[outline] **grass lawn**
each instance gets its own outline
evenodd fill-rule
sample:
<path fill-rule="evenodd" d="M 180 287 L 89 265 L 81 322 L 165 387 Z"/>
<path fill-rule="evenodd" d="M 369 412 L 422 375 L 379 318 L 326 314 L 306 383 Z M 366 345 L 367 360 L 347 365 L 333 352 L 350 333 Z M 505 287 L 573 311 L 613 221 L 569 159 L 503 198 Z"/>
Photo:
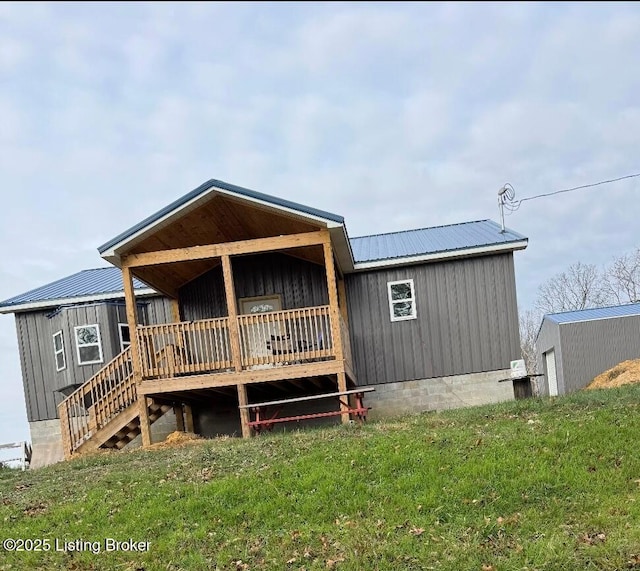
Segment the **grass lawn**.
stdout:
<path fill-rule="evenodd" d="M 640 569 L 640 385 L 551 399 L 533 399 L 463 410 L 425 414 L 360 426 L 330 428 L 263 436 L 247 441 L 232 439 L 198 442 L 181 448 L 101 454 L 26 473 L 0 469 L 0 539 L 50 540 L 50 551 L 0 551 L 0 569 L 149 570 L 281 570 L 292 569 L 383 570 L 607 570 Z M 106 538 L 151 542 L 147 552 L 104 552 Z M 56 551 L 55 540 L 62 549 L 65 542 L 98 542 L 101 553 Z"/>

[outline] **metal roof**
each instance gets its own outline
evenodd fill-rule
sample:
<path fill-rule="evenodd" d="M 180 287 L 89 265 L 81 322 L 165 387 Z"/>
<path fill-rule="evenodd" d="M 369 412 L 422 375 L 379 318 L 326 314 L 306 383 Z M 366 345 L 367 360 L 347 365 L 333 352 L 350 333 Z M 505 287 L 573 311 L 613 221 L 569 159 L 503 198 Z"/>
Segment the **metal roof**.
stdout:
<path fill-rule="evenodd" d="M 640 315 L 640 303 L 632 303 L 623 305 L 587 309 L 550 314 L 545 315 L 545 319 L 560 324 L 606 319 Z"/>
<path fill-rule="evenodd" d="M 333 221 L 340 224 L 344 224 L 344 217 L 283 199 L 217 180 L 211 179 L 198 187 L 112 239 L 98 248 L 99 253 L 102 254 L 117 244 L 132 236 L 144 228 L 156 222 L 173 211 L 179 208 L 212 188 L 217 188 L 231 192 L 241 196 L 262 201 L 280 207 L 286 208 Z"/>
<path fill-rule="evenodd" d="M 502 233 L 500 225 L 490 220 L 479 220 L 470 222 L 383 234 L 351 238 L 350 240 L 356 264 L 377 261 L 420 256 L 492 246 L 507 245 L 511 243 L 526 241 L 527 238 L 509 229 Z"/>
<path fill-rule="evenodd" d="M 490 220 L 477 221 L 406 231 L 351 238 L 350 243 L 355 261 L 354 270 L 439 260 L 457 256 L 471 255 L 526 248 L 527 238 L 509 229 L 502 232 L 498 224 Z M 124 296 L 121 270 L 117 266 L 85 270 L 22 294 L 0 302 L 0 314 L 68 304 L 119 298 Z M 244 189 L 239 190 L 270 201 L 306 209 L 316 215 L 331 217 L 336 221 L 343 221 L 340 217 L 263 195 Z M 157 293 L 139 280 L 133 279 L 137 295 L 152 295 Z M 240 188 L 217 181 L 210 181 L 192 193 L 199 192 L 208 186 Z M 146 225 L 151 219 L 162 215 L 162 211 L 127 232 L 135 232 L 137 227 Z M 170 210 L 187 198 L 183 198 L 166 208 Z M 123 239 L 124 233 L 114 241 Z M 100 248 L 110 248 L 110 243 Z"/>
<path fill-rule="evenodd" d="M 124 295 L 122 273 L 120 269 L 115 267 L 100 268 L 85 270 L 0 302 L 0 312 L 4 313 L 60 305 L 68 303 L 114 298 L 122 298 Z M 144 283 L 134 278 L 134 286 L 136 293 L 143 294 L 155 293 Z"/>

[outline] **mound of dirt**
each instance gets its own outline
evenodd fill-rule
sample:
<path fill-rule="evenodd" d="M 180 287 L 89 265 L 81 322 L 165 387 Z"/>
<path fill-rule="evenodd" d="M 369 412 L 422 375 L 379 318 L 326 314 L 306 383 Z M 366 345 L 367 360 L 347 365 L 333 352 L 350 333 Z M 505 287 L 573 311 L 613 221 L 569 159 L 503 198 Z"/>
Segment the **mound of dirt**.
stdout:
<path fill-rule="evenodd" d="M 634 383 L 640 383 L 640 359 L 635 360 L 627 360 L 606 371 L 595 378 L 586 388 L 587 390 L 595 389 L 612 388 Z"/>
<path fill-rule="evenodd" d="M 152 445 L 150 448 L 166 448 L 177 447 L 193 443 L 193 442 L 202 440 L 202 437 L 194 433 L 175 431 L 168 435 L 164 441 Z"/>

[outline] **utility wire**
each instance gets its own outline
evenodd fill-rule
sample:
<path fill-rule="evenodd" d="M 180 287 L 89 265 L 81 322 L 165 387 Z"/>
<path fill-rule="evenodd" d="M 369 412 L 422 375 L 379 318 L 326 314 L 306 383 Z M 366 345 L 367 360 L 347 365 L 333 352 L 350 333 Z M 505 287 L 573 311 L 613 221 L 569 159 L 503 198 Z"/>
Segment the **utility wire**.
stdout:
<path fill-rule="evenodd" d="M 509 214 L 518 210 L 523 202 L 543 197 L 546 197 L 563 193 L 571 192 L 576 190 L 590 188 L 623 180 L 640 177 L 640 173 L 636 173 L 620 177 L 564 189 L 523 198 L 519 200 L 515 200 L 515 191 L 512 186 L 508 183 L 504 185 L 499 194 L 499 203 L 507 210 Z"/>

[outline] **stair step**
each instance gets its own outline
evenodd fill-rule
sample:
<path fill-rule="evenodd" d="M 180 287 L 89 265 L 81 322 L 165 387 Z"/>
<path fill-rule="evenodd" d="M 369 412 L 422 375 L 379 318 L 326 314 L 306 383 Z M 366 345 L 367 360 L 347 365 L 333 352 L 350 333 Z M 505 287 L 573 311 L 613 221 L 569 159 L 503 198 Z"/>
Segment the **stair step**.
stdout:
<path fill-rule="evenodd" d="M 138 405 L 132 404 L 121 412 L 127 417 L 122 419 L 128 421 L 125 425 L 117 426 L 117 417 L 111 421 L 114 425 L 112 434 L 107 437 L 108 433 L 103 435 L 104 440 L 100 443 L 96 442 L 93 447 L 115 449 L 120 450 L 141 434 L 140 420 L 134 407 Z M 173 406 L 154 402 L 148 408 L 150 425 L 154 423 L 166 413 L 173 409 Z"/>

